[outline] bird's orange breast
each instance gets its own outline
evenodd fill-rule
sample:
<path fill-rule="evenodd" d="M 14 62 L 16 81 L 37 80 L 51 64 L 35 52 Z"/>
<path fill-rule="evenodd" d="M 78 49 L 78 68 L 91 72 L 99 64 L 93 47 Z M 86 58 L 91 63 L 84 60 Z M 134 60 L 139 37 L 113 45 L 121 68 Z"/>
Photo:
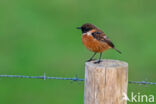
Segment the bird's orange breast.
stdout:
<path fill-rule="evenodd" d="M 102 52 L 110 48 L 111 48 L 107 43 L 103 42 L 101 42 L 93 37 L 93 36 L 85 34 L 83 34 L 82 37 L 82 42 L 86 48 L 87 48 L 91 51 L 96 52 Z"/>

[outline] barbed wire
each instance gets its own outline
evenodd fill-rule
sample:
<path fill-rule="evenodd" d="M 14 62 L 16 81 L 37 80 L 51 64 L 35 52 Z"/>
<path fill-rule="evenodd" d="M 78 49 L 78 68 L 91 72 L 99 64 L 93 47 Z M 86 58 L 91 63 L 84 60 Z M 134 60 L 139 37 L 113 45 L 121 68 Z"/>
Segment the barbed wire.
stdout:
<path fill-rule="evenodd" d="M 152 82 L 142 81 L 129 81 L 130 84 L 141 84 L 141 85 L 145 84 L 143 85 L 147 84 L 152 85 L 156 85 L 156 83 Z"/>
<path fill-rule="evenodd" d="M 19 75 L 0 75 L 0 78 L 25 78 L 38 79 L 44 79 L 42 80 L 51 79 L 61 80 L 65 80 L 78 81 L 84 81 L 84 79 L 79 78 L 76 76 L 72 78 L 68 78 L 58 77 L 50 77 L 46 76 L 45 72 L 43 76 L 33 76 Z"/>
<path fill-rule="evenodd" d="M 19 75 L 0 75 L 0 78 L 24 78 L 37 79 L 44 79 L 42 80 L 50 79 L 63 80 L 79 81 L 84 81 L 84 79 L 80 78 L 79 78 L 76 76 L 72 78 L 68 78 L 58 77 L 52 77 L 46 76 L 45 72 L 43 76 L 33 76 Z M 147 85 L 156 85 L 156 83 L 154 82 L 140 81 L 128 81 L 128 83 L 133 84 Z"/>

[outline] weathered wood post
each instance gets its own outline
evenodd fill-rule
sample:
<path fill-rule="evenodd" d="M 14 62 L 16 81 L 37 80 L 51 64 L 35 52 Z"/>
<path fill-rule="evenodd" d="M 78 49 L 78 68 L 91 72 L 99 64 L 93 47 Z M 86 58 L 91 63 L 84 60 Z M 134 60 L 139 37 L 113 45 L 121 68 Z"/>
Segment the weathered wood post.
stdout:
<path fill-rule="evenodd" d="M 123 100 L 123 95 L 126 94 L 127 94 L 128 78 L 128 64 L 125 62 L 117 60 L 111 60 L 107 59 L 109 60 L 104 60 L 99 64 L 94 64 L 92 60 L 92 62 L 86 62 L 85 67 L 85 82 L 84 99 L 84 104 L 127 104 L 127 100 Z"/>

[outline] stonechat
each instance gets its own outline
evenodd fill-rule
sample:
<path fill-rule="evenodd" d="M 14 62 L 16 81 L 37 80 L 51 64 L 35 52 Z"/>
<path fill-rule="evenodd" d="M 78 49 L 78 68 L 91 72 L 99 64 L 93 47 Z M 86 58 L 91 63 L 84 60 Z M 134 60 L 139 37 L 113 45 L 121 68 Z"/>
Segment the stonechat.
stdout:
<path fill-rule="evenodd" d="M 99 63 L 101 62 L 101 58 L 102 54 L 105 50 L 107 50 L 111 48 L 115 50 L 121 54 L 121 52 L 117 49 L 116 49 L 114 44 L 111 41 L 105 34 L 105 33 L 94 25 L 89 23 L 85 23 L 87 24 L 83 24 L 81 27 L 77 27 L 78 30 L 79 28 L 82 32 L 82 42 L 86 48 L 87 48 L 91 51 L 94 52 L 93 56 L 88 60 L 86 61 L 92 61 L 94 57 L 97 53 L 100 53 L 100 56 L 98 61 L 94 62 L 95 63 Z"/>

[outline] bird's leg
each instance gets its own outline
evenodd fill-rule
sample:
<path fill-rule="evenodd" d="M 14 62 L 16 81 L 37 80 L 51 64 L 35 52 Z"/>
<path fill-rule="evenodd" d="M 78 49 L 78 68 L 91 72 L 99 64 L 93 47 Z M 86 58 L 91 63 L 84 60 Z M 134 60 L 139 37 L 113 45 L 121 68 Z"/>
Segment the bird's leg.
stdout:
<path fill-rule="evenodd" d="M 100 53 L 100 56 L 98 61 L 97 61 L 93 63 L 97 64 L 101 62 L 102 53 Z"/>
<path fill-rule="evenodd" d="M 96 52 L 95 52 L 92 57 L 88 60 L 86 61 L 88 62 L 92 61 L 94 57 L 96 54 Z"/>

